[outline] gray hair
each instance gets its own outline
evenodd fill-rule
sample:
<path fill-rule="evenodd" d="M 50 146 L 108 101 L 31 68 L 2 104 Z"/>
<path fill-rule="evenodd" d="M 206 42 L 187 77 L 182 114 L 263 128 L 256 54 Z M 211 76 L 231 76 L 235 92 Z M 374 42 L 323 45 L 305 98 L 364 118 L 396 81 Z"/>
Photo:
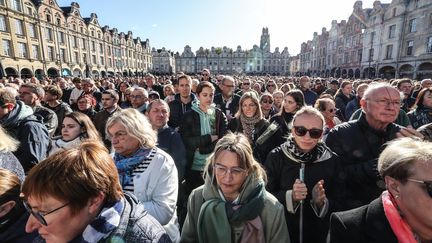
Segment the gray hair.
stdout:
<path fill-rule="evenodd" d="M 155 148 L 157 141 L 157 133 L 153 130 L 151 125 L 146 116 L 135 109 L 131 108 L 128 108 L 115 113 L 113 116 L 108 119 L 106 126 L 106 134 L 110 135 L 109 134 L 108 129 L 112 127 L 113 125 L 118 123 L 122 125 L 126 128 L 127 133 L 131 136 L 139 140 L 141 148 Z"/>
<path fill-rule="evenodd" d="M 379 89 L 383 88 L 392 89 L 398 92 L 399 94 L 399 92 L 396 88 L 392 86 L 388 83 L 384 83 L 380 82 L 382 83 L 371 83 L 365 91 L 362 99 L 368 99 Z"/>
<path fill-rule="evenodd" d="M 378 171 L 382 177 L 389 176 L 402 182 L 406 182 L 408 178 L 412 176 L 414 172 L 414 164 L 421 162 L 431 163 L 432 157 L 432 143 L 418 139 L 414 138 L 406 137 L 389 142 L 387 146 L 381 154 L 378 160 Z"/>

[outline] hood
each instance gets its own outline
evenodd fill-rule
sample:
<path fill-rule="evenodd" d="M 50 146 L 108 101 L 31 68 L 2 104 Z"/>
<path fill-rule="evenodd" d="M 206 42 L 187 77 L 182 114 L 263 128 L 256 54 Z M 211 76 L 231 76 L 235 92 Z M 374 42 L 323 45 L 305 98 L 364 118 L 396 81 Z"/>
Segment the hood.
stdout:
<path fill-rule="evenodd" d="M 181 101 L 180 94 L 175 94 L 174 99 L 175 100 Z M 192 93 L 190 94 L 191 102 L 195 100 L 196 98 L 196 96 Z"/>
<path fill-rule="evenodd" d="M 33 109 L 29 106 L 25 105 L 22 101 L 17 101 L 16 105 L 12 111 L 8 114 L 6 118 L 2 119 L 0 122 L 4 128 L 15 127 L 16 127 L 26 118 L 30 116 L 34 113 Z"/>

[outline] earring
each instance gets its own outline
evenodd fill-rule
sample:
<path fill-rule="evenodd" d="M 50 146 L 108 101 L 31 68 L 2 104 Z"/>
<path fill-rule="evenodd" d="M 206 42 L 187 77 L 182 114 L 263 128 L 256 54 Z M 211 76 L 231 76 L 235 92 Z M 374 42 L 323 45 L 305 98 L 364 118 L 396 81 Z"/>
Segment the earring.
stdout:
<path fill-rule="evenodd" d="M 399 195 L 395 195 L 395 197 L 394 195 L 395 199 L 399 199 Z"/>

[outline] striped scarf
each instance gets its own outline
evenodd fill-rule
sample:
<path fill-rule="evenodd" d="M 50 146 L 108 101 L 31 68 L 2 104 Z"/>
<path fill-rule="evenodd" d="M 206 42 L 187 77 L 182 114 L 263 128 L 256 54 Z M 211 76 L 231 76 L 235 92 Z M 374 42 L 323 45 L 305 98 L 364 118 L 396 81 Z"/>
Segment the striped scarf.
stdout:
<path fill-rule="evenodd" d="M 123 189 L 131 187 L 133 190 L 133 173 L 138 169 L 143 169 L 139 167 L 150 157 L 151 153 L 154 149 L 139 148 L 132 156 L 128 157 L 123 156 L 117 153 L 114 154 L 114 159 L 119 175 L 120 182 Z M 148 162 L 144 169 L 144 170 L 148 167 Z"/>

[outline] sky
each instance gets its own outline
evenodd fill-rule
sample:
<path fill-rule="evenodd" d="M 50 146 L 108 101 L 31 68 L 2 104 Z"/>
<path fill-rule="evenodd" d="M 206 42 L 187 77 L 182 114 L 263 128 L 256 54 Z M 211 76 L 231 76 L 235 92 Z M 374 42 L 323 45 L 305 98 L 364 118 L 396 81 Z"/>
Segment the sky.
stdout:
<path fill-rule="evenodd" d="M 291 55 L 297 55 L 300 51 L 301 43 L 312 39 L 314 31 L 320 34 L 323 27 L 330 29 L 332 20 L 347 20 L 352 12 L 355 1 L 351 0 L 120 0 L 73 0 L 79 3 L 82 17 L 89 17 L 91 13 L 96 13 L 101 27 L 107 25 L 112 28 L 116 27 L 121 32 L 132 31 L 134 38 L 139 36 L 142 40 L 149 39 L 151 47 L 160 48 L 164 47 L 169 50 L 182 53 L 186 45 L 191 46 L 193 53 L 201 47 L 208 48 L 226 46 L 235 50 L 239 44 L 243 50 L 250 49 L 255 45 L 259 46 L 262 27 L 269 28 L 271 52 L 278 46 L 281 52 L 287 46 Z M 372 8 L 374 0 L 363 0 L 363 8 Z M 61 7 L 70 6 L 71 0 L 56 0 Z M 381 3 L 389 3 L 391 0 L 382 0 Z"/>

